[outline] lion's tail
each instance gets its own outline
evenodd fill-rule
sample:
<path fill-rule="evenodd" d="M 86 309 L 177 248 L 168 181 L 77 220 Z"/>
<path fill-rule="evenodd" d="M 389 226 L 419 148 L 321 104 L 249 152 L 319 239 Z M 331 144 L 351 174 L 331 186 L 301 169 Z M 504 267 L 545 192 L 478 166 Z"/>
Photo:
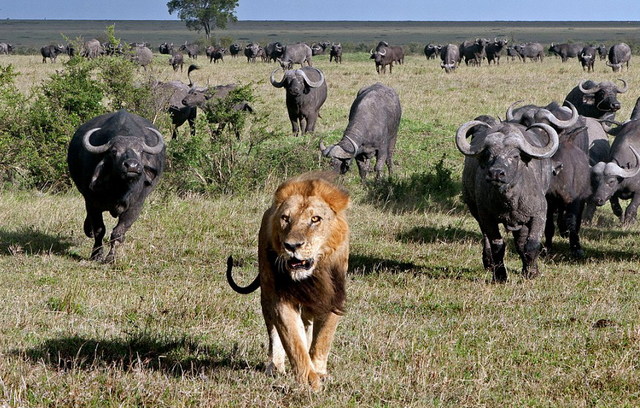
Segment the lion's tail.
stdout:
<path fill-rule="evenodd" d="M 235 291 L 241 294 L 249 294 L 255 291 L 260 287 L 260 277 L 259 275 L 254 279 L 255 280 L 246 287 L 242 287 L 236 284 L 232 277 L 233 259 L 230 255 L 227 260 L 227 268 L 226 275 L 227 281 L 231 288 Z"/>

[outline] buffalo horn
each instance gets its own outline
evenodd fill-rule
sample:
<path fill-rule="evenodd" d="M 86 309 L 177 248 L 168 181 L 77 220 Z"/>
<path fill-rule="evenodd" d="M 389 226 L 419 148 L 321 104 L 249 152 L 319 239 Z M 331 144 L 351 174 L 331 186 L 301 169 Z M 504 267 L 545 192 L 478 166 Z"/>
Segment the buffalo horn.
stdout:
<path fill-rule="evenodd" d="M 484 148 L 483 144 L 475 148 L 475 149 L 471 147 L 471 145 L 467 140 L 467 134 L 472 127 L 476 126 L 480 126 L 491 127 L 485 122 L 474 120 L 465 123 L 457 130 L 456 137 L 456 145 L 460 152 L 466 156 L 474 156 L 478 154 Z"/>
<path fill-rule="evenodd" d="M 314 88 L 320 87 L 323 83 L 324 81 L 324 77 L 323 73 L 319 70 L 315 68 L 314 69 L 319 73 L 320 77 L 321 78 L 317 81 L 311 81 L 308 77 L 304 71 L 304 70 L 300 69 L 295 72 L 297 72 L 301 75 L 309 87 Z"/>
<path fill-rule="evenodd" d="M 535 123 L 526 130 L 529 130 L 535 127 L 540 128 L 546 132 L 550 139 L 547 146 L 541 147 L 535 146 L 531 144 L 523 137 L 522 142 L 519 149 L 531 157 L 543 159 L 550 158 L 557 150 L 559 143 L 558 135 L 554 128 L 549 125 L 542 123 Z"/>
<path fill-rule="evenodd" d="M 382 56 L 385 56 L 386 54 L 386 49 L 382 49 L 377 52 Z"/>
<path fill-rule="evenodd" d="M 624 178 L 630 178 L 636 176 L 640 171 L 640 156 L 633 146 L 629 146 L 636 159 L 636 166 L 632 168 L 625 169 L 620 166 L 615 162 L 611 162 L 607 163 L 603 171 L 606 176 L 616 176 Z"/>
<path fill-rule="evenodd" d="M 617 79 L 623 83 L 623 88 L 616 91 L 619 93 L 625 93 L 628 89 L 628 85 L 625 80 L 621 79 L 623 78 L 619 78 Z"/>
<path fill-rule="evenodd" d="M 153 146 L 148 146 L 143 137 L 143 151 L 149 154 L 155 155 L 160 153 L 162 150 L 164 146 L 163 138 L 161 133 L 157 130 L 151 127 L 147 127 L 147 129 L 148 129 L 154 133 L 157 137 L 158 138 L 157 143 Z"/>
<path fill-rule="evenodd" d="M 583 86 L 586 81 L 587 80 L 582 80 L 578 85 L 580 91 L 584 93 L 585 94 L 593 94 L 599 91 L 600 90 L 600 86 L 599 84 L 594 87 L 589 89 L 585 89 Z"/>
<path fill-rule="evenodd" d="M 511 104 L 508 109 L 506 113 L 506 120 L 508 121 L 512 121 L 514 118 L 513 114 L 513 110 L 514 106 L 523 102 L 522 99 Z"/>
<path fill-rule="evenodd" d="M 82 139 L 83 147 L 89 152 L 95 154 L 99 154 L 103 153 L 109 149 L 112 143 L 109 141 L 99 146 L 92 145 L 89 140 L 91 135 L 97 131 L 98 131 L 102 128 L 95 128 L 86 132 Z"/>
<path fill-rule="evenodd" d="M 552 124 L 560 128 L 565 129 L 570 127 L 574 125 L 577 121 L 579 117 L 577 110 L 574 105 L 567 101 L 566 102 L 571 110 L 572 114 L 571 118 L 567 120 L 563 120 L 559 119 L 549 111 L 545 109 L 540 110 L 542 117 L 547 120 Z"/>
<path fill-rule="evenodd" d="M 273 86 L 277 88 L 281 88 L 284 84 L 284 82 L 286 75 L 286 71 L 285 74 L 282 80 L 278 82 L 276 81 L 274 76 L 275 72 L 279 70 L 279 68 L 275 68 L 277 69 L 273 70 L 270 76 L 270 81 Z"/>

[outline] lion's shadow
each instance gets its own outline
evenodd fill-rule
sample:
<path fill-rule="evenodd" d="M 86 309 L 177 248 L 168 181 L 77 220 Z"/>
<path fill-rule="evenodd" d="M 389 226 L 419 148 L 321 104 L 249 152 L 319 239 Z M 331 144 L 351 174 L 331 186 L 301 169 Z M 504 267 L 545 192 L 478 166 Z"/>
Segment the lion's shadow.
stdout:
<path fill-rule="evenodd" d="M 75 336 L 65 336 L 48 340 L 37 346 L 24 350 L 13 350 L 12 354 L 20 356 L 34 363 L 43 363 L 55 370 L 69 371 L 74 370 L 91 370 L 101 367 L 113 367 L 125 371 L 142 368 L 154 370 L 177 377 L 200 375 L 203 370 L 213 370 L 221 368 L 229 368 L 238 370 L 248 368 L 246 361 L 236 357 L 237 347 L 226 350 L 205 347 L 192 340 L 184 338 L 175 340 L 161 340 L 145 336 L 137 336 L 130 339 L 100 340 Z M 252 368 L 258 370 L 257 366 Z"/>

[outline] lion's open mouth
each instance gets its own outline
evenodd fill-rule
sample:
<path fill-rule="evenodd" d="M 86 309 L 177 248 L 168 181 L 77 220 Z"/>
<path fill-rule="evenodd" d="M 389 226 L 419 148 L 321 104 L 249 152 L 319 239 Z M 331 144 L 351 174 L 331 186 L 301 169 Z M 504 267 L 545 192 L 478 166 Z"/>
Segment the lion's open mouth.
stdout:
<path fill-rule="evenodd" d="M 308 270 L 312 268 L 314 264 L 314 260 L 312 259 L 301 260 L 296 258 L 290 258 L 287 262 L 286 264 L 288 269 L 291 270 Z"/>

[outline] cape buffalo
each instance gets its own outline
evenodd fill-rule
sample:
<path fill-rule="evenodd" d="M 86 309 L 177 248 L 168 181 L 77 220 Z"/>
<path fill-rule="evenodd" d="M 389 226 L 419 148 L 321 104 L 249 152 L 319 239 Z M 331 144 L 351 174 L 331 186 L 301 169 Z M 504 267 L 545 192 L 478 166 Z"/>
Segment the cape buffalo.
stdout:
<path fill-rule="evenodd" d="M 380 178 L 383 168 L 386 163 L 390 178 L 392 174 L 392 162 L 401 114 L 401 108 L 399 98 L 395 90 L 380 83 L 360 89 L 350 109 L 348 125 L 343 134 L 342 139 L 337 143 L 326 148 L 321 141 L 320 148 L 323 155 L 337 160 L 340 164 L 340 172 L 345 173 L 349 168 L 351 161 L 355 158 L 358 167 L 361 180 L 364 181 L 369 171 L 370 159 L 375 156 L 376 160 L 375 168 L 376 174 L 376 180 Z"/>
<path fill-rule="evenodd" d="M 294 64 L 300 64 L 302 68 L 305 64 L 305 62 L 308 66 L 312 66 L 312 50 L 307 44 L 301 43 L 293 44 L 286 45 L 283 51 L 282 57 L 277 60 L 281 66 L 284 70 L 288 70 L 292 68 Z"/>
<path fill-rule="evenodd" d="M 537 123 L 528 128 L 519 124 L 507 122 L 488 122 L 475 120 L 462 124 L 456 134 L 456 146 L 465 156 L 462 180 L 464 201 L 479 225 L 483 236 L 483 247 L 482 256 L 484 267 L 492 271 L 494 282 L 504 282 L 507 278 L 507 271 L 504 262 L 505 245 L 499 229 L 500 222 L 513 233 L 516 249 L 522 261 L 522 274 L 526 279 L 539 275 L 537 260 L 540 251 L 540 241 L 545 227 L 547 207 L 545 195 L 549 188 L 551 180 L 551 163 L 549 159 L 557 150 L 559 141 L 556 131 L 547 124 Z M 474 130 L 471 142 L 467 141 L 468 132 Z M 544 135 L 533 130 L 540 129 Z"/>
<path fill-rule="evenodd" d="M 43 58 L 43 63 L 46 63 L 48 58 L 50 59 L 51 63 L 55 63 L 58 55 L 66 52 L 64 45 L 48 45 L 41 48 L 41 54 Z"/>
<path fill-rule="evenodd" d="M 229 46 L 229 51 L 232 58 L 237 58 L 238 55 L 242 49 L 242 48 L 239 44 L 235 43 L 234 43 Z"/>
<path fill-rule="evenodd" d="M 173 43 L 169 43 L 165 42 L 161 44 L 158 49 L 160 54 L 167 54 L 165 55 L 173 54 L 173 47 L 174 47 Z"/>
<path fill-rule="evenodd" d="M 151 50 L 145 46 L 140 47 L 135 47 L 131 50 L 130 59 L 134 62 L 143 67 L 146 72 L 147 67 L 152 63 L 153 59 L 153 54 Z"/>
<path fill-rule="evenodd" d="M 182 53 L 176 52 L 171 55 L 171 56 L 169 60 L 169 63 L 172 67 L 175 73 L 179 67 L 181 72 L 183 71 L 184 60 L 184 57 Z"/>
<path fill-rule="evenodd" d="M 401 65 L 404 61 L 404 51 L 402 47 L 398 46 L 390 46 L 386 41 L 380 41 L 375 50 L 370 50 L 370 59 L 374 59 L 376 66 L 376 71 L 378 74 L 386 72 L 386 66 L 389 66 L 389 72 L 391 75 L 394 61 Z"/>
<path fill-rule="evenodd" d="M 614 214 L 619 217 L 623 225 L 628 225 L 635 221 L 640 200 L 640 150 L 640 120 L 630 120 L 612 131 L 616 136 L 611 146 L 610 155 L 608 162 L 600 162 L 593 166 L 591 172 L 594 189 L 592 200 L 600 206 L 610 199 Z M 618 199 L 631 199 L 631 202 L 623 213 Z"/>
<path fill-rule="evenodd" d="M 561 58 L 562 62 L 566 62 L 570 58 L 574 58 L 579 57 L 584 45 L 578 44 L 570 43 L 556 44 L 552 43 L 549 49 L 549 52 L 555 54 Z"/>
<path fill-rule="evenodd" d="M 181 51 L 186 52 L 189 58 L 193 59 L 197 59 L 199 52 L 199 48 L 198 44 L 188 44 L 188 42 L 184 42 L 186 43 L 184 44 L 179 47 L 179 51 Z"/>
<path fill-rule="evenodd" d="M 574 105 L 580 115 L 600 119 L 615 120 L 615 113 L 622 107 L 616 96 L 619 93 L 625 93 L 628 89 L 626 81 L 620 79 L 623 85 L 621 89 L 611 81 L 604 81 L 599 83 L 589 80 L 583 80 L 566 95 L 565 101 Z"/>
<path fill-rule="evenodd" d="M 264 50 L 265 50 L 265 54 L 269 62 L 276 62 L 278 58 L 279 58 L 283 55 L 284 47 L 280 42 L 272 42 L 267 45 Z"/>
<path fill-rule="evenodd" d="M 629 69 L 629 62 L 631 58 L 631 50 L 629 46 L 625 43 L 616 44 L 609 49 L 607 65 L 612 68 L 613 72 L 618 72 L 622 70 L 622 66 L 626 64 L 627 70 Z"/>
<path fill-rule="evenodd" d="M 339 44 L 332 44 L 330 51 L 330 57 L 329 62 L 335 61 L 336 63 L 340 63 L 341 65 L 342 59 L 342 48 L 341 43 L 337 43 Z"/>
<path fill-rule="evenodd" d="M 125 109 L 93 118 L 78 128 L 70 141 L 67 159 L 70 175 L 84 199 L 87 215 L 84 224 L 84 231 L 87 236 L 95 239 L 91 256 L 92 260 L 103 260 L 103 241 L 106 231 L 102 214 L 105 210 L 119 219 L 110 237 L 110 250 L 104 261 L 114 262 L 116 246 L 124 241 L 126 232 L 138 217 L 146 198 L 156 185 L 163 171 L 165 160 L 165 146 L 162 135 L 148 119 L 129 113 Z"/>
<path fill-rule="evenodd" d="M 324 75 L 319 69 L 312 67 L 302 67 L 304 68 L 293 70 L 286 70 L 281 81 L 276 81 L 275 74 L 279 69 L 274 70 L 271 74 L 270 79 L 271 84 L 276 88 L 280 88 L 284 87 L 286 91 L 286 104 L 289 117 L 292 127 L 293 134 L 297 136 L 301 128 L 302 133 L 314 131 L 316 122 L 319 115 L 319 111 L 327 97 L 327 86 Z"/>
<path fill-rule="evenodd" d="M 89 59 L 97 58 L 99 56 L 103 55 L 105 51 L 100 43 L 97 39 L 93 39 L 85 42 L 83 48 L 82 52 L 82 56 Z"/>
<path fill-rule="evenodd" d="M 470 61 L 472 65 L 480 66 L 482 61 L 486 56 L 485 48 L 488 43 L 488 39 L 478 38 L 474 41 L 466 41 L 462 43 L 459 47 L 460 54 L 464 59 L 466 66 Z"/>
<path fill-rule="evenodd" d="M 205 53 L 209 58 L 210 62 L 216 63 L 219 61 L 225 62 L 223 58 L 226 51 L 226 49 L 224 48 L 216 47 L 212 46 L 208 46 L 205 51 Z"/>
<path fill-rule="evenodd" d="M 1 42 L 0 43 L 0 54 L 5 54 L 7 55 L 12 52 L 14 48 L 12 44 Z"/>
<path fill-rule="evenodd" d="M 440 49 L 443 47 L 440 45 L 435 45 L 430 43 L 425 46 L 424 51 L 424 52 L 426 59 L 434 59 L 439 55 Z"/>
<path fill-rule="evenodd" d="M 485 50 L 488 64 L 494 62 L 498 64 L 503 51 L 508 43 L 508 39 L 498 40 L 496 37 L 493 42 L 490 42 L 486 45 Z"/>
<path fill-rule="evenodd" d="M 259 51 L 262 49 L 259 44 L 255 43 L 251 43 L 246 45 L 244 50 L 244 54 L 247 58 L 247 61 L 251 63 L 255 63 L 258 56 Z"/>
<path fill-rule="evenodd" d="M 197 106 L 185 106 L 182 102 L 189 92 L 199 89 L 193 83 L 190 76 L 192 71 L 199 68 L 194 65 L 190 65 L 188 69 L 189 85 L 186 84 L 181 81 L 159 82 L 153 86 L 153 91 L 158 109 L 166 110 L 171 117 L 173 126 L 172 135 L 173 140 L 177 137 L 177 128 L 188 122 L 192 136 L 195 134 L 195 121 L 197 113 Z M 202 88 L 203 91 L 207 88 Z"/>
<path fill-rule="evenodd" d="M 514 46 L 514 50 L 518 53 L 524 64 L 527 58 L 531 59 L 532 61 L 536 61 L 543 62 L 544 58 L 544 48 L 541 43 L 533 42 Z"/>
<path fill-rule="evenodd" d="M 441 68 L 445 69 L 445 73 L 450 73 L 457 68 L 460 61 L 460 55 L 458 46 L 454 44 L 448 44 L 443 46 L 440 53 L 441 63 Z"/>
<path fill-rule="evenodd" d="M 596 57 L 596 48 L 592 46 L 585 46 L 581 51 L 578 58 L 582 66 L 583 70 L 587 69 L 587 73 L 593 71 Z"/>

